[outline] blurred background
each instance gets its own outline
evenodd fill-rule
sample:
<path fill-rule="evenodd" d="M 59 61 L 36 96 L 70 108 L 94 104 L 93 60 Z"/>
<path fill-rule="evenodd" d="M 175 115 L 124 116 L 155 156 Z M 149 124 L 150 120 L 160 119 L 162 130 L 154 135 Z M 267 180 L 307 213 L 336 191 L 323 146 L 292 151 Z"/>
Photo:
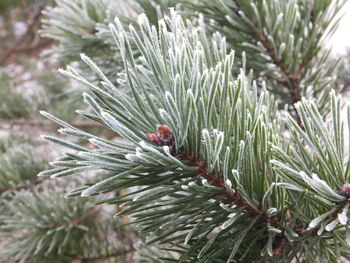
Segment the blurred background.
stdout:
<path fill-rule="evenodd" d="M 119 225 L 127 219 L 114 220 L 112 216 L 118 211 L 114 208 L 96 207 L 94 202 L 99 201 L 93 197 L 80 200 L 63 198 L 65 194 L 76 187 L 80 178 L 50 180 L 46 177 L 37 177 L 38 173 L 48 168 L 48 163 L 56 158 L 62 151 L 60 147 L 48 143 L 39 136 L 43 134 L 50 134 L 57 130 L 58 126 L 40 115 L 39 111 L 44 110 L 76 126 L 92 132 L 102 129 L 97 122 L 79 119 L 75 113 L 75 109 L 84 109 L 81 97 L 81 87 L 59 74 L 56 69 L 69 64 L 73 67 L 75 62 L 68 56 L 63 55 L 58 51 L 56 39 L 42 37 L 43 20 L 49 18 L 45 16 L 43 10 L 56 6 L 55 0 L 0 0 L 0 262 L 115 262 L 116 258 L 122 262 L 134 262 L 133 257 L 139 238 L 134 230 L 130 228 L 121 229 Z M 74 30 L 84 32 L 84 28 L 77 24 Z M 38 247 L 31 244 L 38 244 L 38 235 L 43 236 Z M 103 135 L 112 139 L 116 135 L 107 133 Z M 102 173 L 87 176 L 103 176 Z M 89 36 L 92 32 L 86 32 Z"/>
<path fill-rule="evenodd" d="M 339 54 L 346 55 L 348 50 L 350 47 L 350 1 L 348 1 L 345 5 L 342 13 L 340 14 L 341 20 L 338 28 L 334 35 L 331 38 L 328 44 L 329 48 L 331 49 L 334 54 Z"/>

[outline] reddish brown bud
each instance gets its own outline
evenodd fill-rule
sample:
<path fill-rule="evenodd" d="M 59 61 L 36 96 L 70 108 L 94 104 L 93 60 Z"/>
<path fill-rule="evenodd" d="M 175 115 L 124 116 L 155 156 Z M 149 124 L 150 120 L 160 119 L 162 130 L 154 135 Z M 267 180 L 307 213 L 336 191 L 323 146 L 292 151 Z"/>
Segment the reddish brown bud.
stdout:
<path fill-rule="evenodd" d="M 169 145 L 169 144 L 173 139 L 173 135 L 169 128 L 167 126 L 163 125 L 157 125 L 156 131 L 159 138 L 163 143 L 165 145 Z"/>
<path fill-rule="evenodd" d="M 98 31 L 96 29 L 92 28 L 90 29 L 88 29 L 87 32 L 92 35 L 95 35 Z"/>
<path fill-rule="evenodd" d="M 343 185 L 339 188 L 339 194 L 346 197 L 350 197 L 350 184 L 348 183 L 347 183 Z"/>
<path fill-rule="evenodd" d="M 152 142 L 154 144 L 158 145 L 162 145 L 162 143 L 159 137 L 155 134 L 148 134 L 146 135 L 150 142 Z"/>
<path fill-rule="evenodd" d="M 175 143 L 173 134 L 169 128 L 167 126 L 163 125 L 157 125 L 156 130 L 156 134 L 148 134 L 146 135 L 150 142 L 151 142 L 156 145 L 161 146 L 165 146 L 165 145 L 170 147 L 170 151 L 172 154 L 175 150 Z"/>

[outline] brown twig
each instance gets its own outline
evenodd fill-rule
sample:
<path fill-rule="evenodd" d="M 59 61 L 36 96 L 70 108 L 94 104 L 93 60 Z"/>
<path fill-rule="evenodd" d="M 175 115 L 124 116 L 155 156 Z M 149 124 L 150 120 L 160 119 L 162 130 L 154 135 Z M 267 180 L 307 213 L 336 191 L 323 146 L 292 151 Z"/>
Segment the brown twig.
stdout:
<path fill-rule="evenodd" d="M 301 75 L 304 69 L 308 62 L 306 59 L 303 59 L 299 66 L 294 73 L 290 71 L 287 65 L 280 59 L 278 57 L 274 48 L 271 46 L 267 37 L 264 33 L 258 30 L 258 25 L 251 26 L 248 22 L 247 24 L 243 18 L 242 20 L 244 24 L 251 30 L 251 35 L 254 39 L 262 44 L 265 49 L 271 60 L 282 72 L 286 79 L 278 78 L 272 75 L 268 75 L 268 77 L 274 80 L 288 89 L 290 97 L 290 109 L 296 119 L 299 126 L 303 128 L 302 122 L 298 112 L 294 104 L 301 100 L 300 81 Z M 233 10 L 238 17 L 242 17 L 239 9 L 235 9 Z M 240 8 L 240 5 L 237 0 L 232 0 L 238 8 Z"/>
<path fill-rule="evenodd" d="M 178 159 L 185 163 L 189 166 L 197 168 L 196 173 L 192 174 L 195 176 L 206 179 L 210 185 L 215 186 L 221 189 L 217 194 L 223 198 L 224 202 L 232 203 L 239 207 L 244 209 L 249 216 L 254 217 L 258 217 L 259 219 L 267 224 L 271 224 L 277 228 L 280 221 L 280 219 L 277 214 L 273 215 L 269 215 L 261 205 L 257 204 L 250 204 L 236 191 L 232 194 L 227 191 L 224 182 L 223 177 L 218 174 L 214 171 L 209 172 L 209 169 L 206 163 L 202 161 L 199 157 L 193 154 L 188 152 L 183 148 L 177 149 L 172 131 L 165 125 L 157 125 L 156 129 L 156 133 L 146 135 L 150 142 L 156 145 L 161 146 L 167 145 L 170 149 L 170 152 Z"/>
<path fill-rule="evenodd" d="M 48 39 L 44 41 L 40 41 L 40 38 L 37 37 L 29 46 L 20 47 L 16 48 L 13 49 L 13 53 L 27 53 L 43 49 L 50 46 L 54 43 L 54 41 L 50 39 Z"/>
<path fill-rule="evenodd" d="M 27 38 L 29 33 L 33 30 L 33 28 L 37 23 L 38 22 L 45 4 L 39 8 L 32 15 L 29 19 L 27 23 L 27 29 L 25 33 L 18 38 L 16 39 L 14 43 L 11 43 L 11 46 L 1 55 L 0 56 L 0 65 L 4 64 L 13 54 L 17 52 L 17 50 L 20 50 L 24 48 L 23 44 Z"/>
<path fill-rule="evenodd" d="M 302 242 L 306 236 L 310 235 L 315 236 L 316 236 L 321 227 L 311 228 L 313 229 L 305 228 L 297 228 L 293 229 L 294 232 L 298 234 L 301 239 L 295 241 L 298 242 Z M 290 247 L 290 243 L 287 238 L 283 235 L 282 240 L 280 243 L 279 247 L 273 250 L 273 256 L 269 257 L 268 261 L 273 261 L 274 258 L 279 256 L 282 255 L 287 248 Z M 347 201 L 342 203 L 336 211 L 327 218 L 331 220 L 331 221 L 337 218 L 338 214 L 343 210 L 345 205 Z"/>
<path fill-rule="evenodd" d="M 195 157 L 191 154 L 186 153 L 183 149 L 180 149 L 177 154 L 176 157 L 182 161 L 185 161 L 187 165 L 198 168 L 196 175 L 202 178 L 207 179 L 210 184 L 214 186 L 218 187 L 222 189 L 218 194 L 223 197 L 226 202 L 235 204 L 237 206 L 243 208 L 249 216 L 254 217 L 259 217 L 260 220 L 280 230 L 280 224 L 281 218 L 277 215 L 271 215 L 267 214 L 263 207 L 258 204 L 249 204 L 241 197 L 237 191 L 232 195 L 226 191 L 224 182 L 221 176 L 214 172 L 208 173 L 208 166 L 202 161 Z M 283 254 L 286 249 L 290 247 L 290 243 L 288 239 L 285 235 L 283 230 L 279 235 L 280 242 L 279 246 L 273 250 L 273 255 L 267 259 L 269 261 L 273 261 L 273 259 Z M 302 242 L 307 235 L 316 235 L 320 228 L 308 229 L 310 228 L 300 228 L 291 229 L 301 237 L 301 239 L 295 241 L 297 242 Z M 328 218 L 332 219 L 336 218 L 340 212 L 344 209 L 346 202 L 339 205 L 339 208 Z M 292 216 L 288 213 L 286 216 L 287 219 Z"/>
<path fill-rule="evenodd" d="M 14 186 L 12 187 L 0 188 L 0 193 L 8 191 L 18 191 L 24 189 L 26 189 L 32 186 L 38 185 L 45 181 L 46 180 L 50 178 L 48 177 L 38 177 L 40 178 L 35 178 L 31 180 L 27 180 L 26 183 L 19 185 Z"/>
<path fill-rule="evenodd" d="M 21 1 L 21 6 L 23 10 L 27 13 L 28 11 L 28 4 L 26 0 L 21 0 L 20 3 Z"/>
<path fill-rule="evenodd" d="M 222 189 L 218 194 L 228 203 L 232 203 L 241 208 L 245 208 L 244 209 L 249 217 L 250 216 L 254 218 L 257 217 L 262 221 L 273 226 L 278 229 L 280 220 L 281 220 L 277 214 L 273 215 L 270 215 L 266 213 L 265 209 L 258 204 L 253 204 L 253 206 L 245 201 L 236 190 L 232 196 L 230 193 L 228 193 L 225 187 L 224 182 L 221 176 L 214 172 L 208 173 L 208 166 L 203 162 L 198 159 L 191 154 L 187 154 L 182 148 L 178 152 L 176 157 L 180 159 L 181 161 L 185 161 L 187 165 L 198 168 L 196 175 L 202 178 L 207 179 L 210 184 L 214 186 L 218 187 Z M 276 257 L 282 254 L 286 248 L 288 248 L 290 244 L 288 240 L 283 231 L 279 234 L 281 241 L 280 245 L 277 248 L 273 250 L 273 256 L 269 257 L 267 261 L 272 261 Z"/>
<path fill-rule="evenodd" d="M 262 34 L 258 34 L 256 30 L 254 33 L 255 37 L 260 41 L 266 50 L 274 64 L 276 64 L 281 70 L 287 79 L 278 82 L 288 88 L 291 97 L 290 106 L 293 113 L 299 126 L 303 127 L 301 119 L 297 110 L 295 106 L 296 103 L 301 100 L 300 88 L 299 84 L 300 82 L 300 78 L 305 62 L 303 61 L 298 68 L 295 73 L 291 73 L 289 69 L 283 62 L 283 61 L 278 58 L 274 48 L 271 47 L 268 40 L 266 36 Z"/>
<path fill-rule="evenodd" d="M 207 179 L 210 184 L 214 186 L 218 187 L 222 189 L 219 193 L 227 202 L 236 204 L 236 205 L 245 209 L 248 214 L 254 217 L 258 216 L 261 220 L 268 222 L 276 223 L 280 221 L 277 215 L 267 215 L 266 211 L 259 205 L 255 204 L 252 206 L 245 201 L 238 193 L 237 190 L 232 196 L 226 191 L 224 182 L 221 176 L 214 172 L 208 173 L 208 166 L 202 161 L 190 154 L 185 153 L 184 150 L 180 149 L 177 154 L 177 158 L 181 160 L 186 162 L 186 164 L 192 167 L 197 167 L 197 176 Z"/>
<path fill-rule="evenodd" d="M 91 209 L 84 214 L 79 217 L 75 218 L 70 221 L 65 221 L 56 223 L 52 225 L 52 228 L 64 227 L 73 226 L 78 224 L 85 219 L 91 215 L 92 215 L 100 211 L 102 207 L 103 206 L 95 206 L 95 207 Z"/>

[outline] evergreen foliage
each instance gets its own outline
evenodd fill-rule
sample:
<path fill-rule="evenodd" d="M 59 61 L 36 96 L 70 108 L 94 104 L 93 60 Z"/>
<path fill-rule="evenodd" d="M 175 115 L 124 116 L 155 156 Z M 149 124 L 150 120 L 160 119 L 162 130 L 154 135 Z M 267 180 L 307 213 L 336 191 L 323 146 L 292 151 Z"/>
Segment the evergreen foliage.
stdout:
<path fill-rule="evenodd" d="M 2 230 L 2 236 L 6 241 L 5 245 L 7 257 L 20 262 L 80 262 L 93 261 L 114 262 L 117 257 L 121 262 L 125 262 L 130 259 L 129 253 L 134 252 L 135 248 L 133 246 L 131 237 L 134 235 L 131 231 L 129 240 L 116 224 L 120 224 L 120 222 L 112 222 L 101 211 L 101 207 L 95 206 L 91 200 L 83 199 L 65 199 L 61 197 L 62 189 L 60 186 L 53 186 L 46 184 L 42 184 L 40 190 L 34 189 L 31 191 L 22 191 L 18 193 L 9 201 L 5 201 L 5 212 L 0 218 L 4 223 Z M 110 241 L 118 238 L 124 240 L 124 242 L 114 243 Z"/>
<path fill-rule="evenodd" d="M 125 24 L 131 24 L 136 22 L 137 14 L 144 13 L 151 18 L 152 24 L 157 24 L 158 19 L 162 17 L 162 13 L 167 11 L 176 1 L 170 0 L 107 0 L 100 1 L 88 0 L 76 0 L 72 1 L 56 0 L 57 6 L 46 9 L 44 13 L 46 19 L 42 19 L 43 25 L 42 35 L 58 41 L 59 46 L 52 51 L 59 54 L 68 62 L 80 60 L 79 54 L 83 53 L 93 57 L 96 64 L 112 79 L 117 78 L 116 73 L 122 70 L 122 65 L 117 61 L 121 61 L 119 53 L 110 34 L 108 27 L 108 22 L 112 22 L 115 16 L 120 16 Z M 89 80 L 94 80 L 96 75 L 92 75 Z"/>
<path fill-rule="evenodd" d="M 75 199 L 64 199 L 64 194 L 77 184 L 77 180 L 63 180 L 50 184 L 47 177 L 38 178 L 37 173 L 48 168 L 48 161 L 53 159 L 60 152 L 60 148 L 49 146 L 39 138 L 38 133 L 52 130 L 52 123 L 42 119 L 37 111 L 43 108 L 77 125 L 93 130 L 100 127 L 93 123 L 77 120 L 74 115 L 74 109 L 81 106 L 78 88 L 73 82 L 69 83 L 55 72 L 60 59 L 57 55 L 50 57 L 40 53 L 43 46 L 53 41 L 40 39 L 37 30 L 42 5 L 45 1 L 36 0 L 32 1 L 9 2 L 10 6 L 4 13 L 4 23 L 0 23 L 1 30 L 0 53 L 0 130 L 0 262 L 31 262 L 35 263 L 58 262 L 125 262 L 142 262 L 132 259 L 140 237 L 132 227 L 120 228 L 121 225 L 127 223 L 126 219 L 118 220 L 113 219 L 114 210 L 95 206 L 96 199 L 87 198 L 83 200 Z M 18 6 L 29 5 L 24 10 Z M 92 175 L 98 177 L 104 176 L 100 173 Z"/>
<path fill-rule="evenodd" d="M 122 262 L 130 262 L 136 248 L 134 241 L 140 239 L 132 228 L 122 228 L 123 220 L 113 220 L 111 212 L 100 206 L 95 206 L 96 200 L 90 198 L 78 199 L 63 199 L 63 194 L 77 184 L 79 180 L 61 180 L 55 183 L 47 181 L 45 177 L 39 179 L 36 174 L 47 168 L 47 157 L 42 154 L 43 149 L 34 148 L 29 140 L 10 138 L 2 141 L 1 146 L 0 171 L 0 223 L 0 239 L 3 253 L 1 253 L 0 262 L 28 262 L 36 263 L 41 262 L 115 262 L 116 258 Z"/>
<path fill-rule="evenodd" d="M 345 2 L 341 0 L 301 1 L 294 0 L 290 1 L 251 1 L 241 0 L 223 1 L 219 0 L 207 1 L 191 1 L 183 0 L 185 6 L 184 11 L 202 13 L 211 32 L 219 31 L 226 37 L 230 48 L 234 49 L 239 57 L 245 51 L 247 58 L 247 68 L 254 70 L 255 78 L 267 82 L 267 87 L 285 104 L 289 104 L 290 109 L 297 118 L 297 114 L 293 105 L 303 97 L 314 99 L 321 110 L 328 106 L 328 94 L 331 89 L 339 89 L 336 84 L 335 72 L 336 66 L 339 61 L 330 55 L 330 51 L 324 48 L 324 44 L 336 29 L 339 11 Z"/>
<path fill-rule="evenodd" d="M 64 79 L 25 59 L 18 59 L 46 89 L 35 98 L 14 90 L 15 82 L 11 80 L 11 66 L 1 69 L 0 92 L 0 117 L 5 124 L 34 118 L 33 123 L 49 124 L 37 118 L 35 111 L 44 108 L 42 115 L 61 127 L 59 136 L 47 135 L 43 138 L 58 145 L 33 146 L 38 141 L 6 137 L 0 144 L 0 261 L 29 262 L 262 262 L 348 262 L 350 258 L 348 221 L 350 190 L 350 160 L 349 149 L 350 117 L 345 121 L 340 92 L 347 86 L 347 64 L 330 55 L 324 45 L 336 28 L 344 0 L 291 0 L 271 1 L 249 0 L 100 0 L 56 0 L 54 6 L 45 8 L 41 34 L 59 43 L 49 51 L 68 67 L 59 70 Z M 29 1 L 32 9 L 43 1 Z M 85 105 L 81 105 L 77 99 L 82 93 Z M 79 117 L 71 117 L 76 108 Z"/>
<path fill-rule="evenodd" d="M 29 113 L 29 103 L 27 99 L 26 99 L 17 92 L 11 89 L 10 80 L 9 76 L 5 73 L 2 73 L 0 76 L 1 87 L 0 92 L 0 97 L 4 99 L 3 100 L 0 106 L 0 114 L 1 118 L 5 119 L 9 119 L 23 117 L 28 117 Z"/>
<path fill-rule="evenodd" d="M 38 151 L 30 142 L 21 140 L 15 138 L 5 139 L 1 145 L 0 154 L 1 152 L 0 161 L 0 194 L 4 192 L 13 190 L 18 189 L 25 188 L 25 184 L 29 179 L 29 181 L 37 179 L 36 175 L 43 170 L 48 168 L 47 162 L 49 160 L 42 155 L 38 154 Z M 15 147 L 17 143 L 23 144 L 19 147 Z"/>
<path fill-rule="evenodd" d="M 199 20 L 197 25 L 183 19 L 173 11 L 170 17 L 160 20 L 158 30 L 149 23 L 145 15 L 139 16 L 139 27 L 130 26 L 127 33 L 118 18 L 110 27 L 123 61 L 125 74 L 124 82 L 132 96 L 121 94 L 113 97 L 113 92 L 116 88 L 91 59 L 82 54 L 82 59 L 101 79 L 99 85 L 92 84 L 72 68 L 60 72 L 88 86 L 89 91 L 84 94 L 84 100 L 94 113 L 78 112 L 84 116 L 99 122 L 128 140 L 128 144 L 109 141 L 78 129 L 46 113 L 44 115 L 62 126 L 61 133 L 87 140 L 97 148 L 90 149 L 50 135 L 43 138 L 75 150 L 53 162 L 54 168 L 40 174 L 58 177 L 99 169 L 110 171 L 109 178 L 91 183 L 72 192 L 68 196 L 93 196 L 127 188 L 128 192 L 123 196 L 107 198 L 102 202 L 127 206 L 119 215 L 131 215 L 144 232 L 149 234 L 147 244 L 171 245 L 170 249 L 178 253 L 178 262 L 233 262 L 237 261 L 258 262 L 290 262 L 294 260 L 333 262 L 349 257 L 345 240 L 348 203 L 346 190 L 348 157 L 344 154 L 343 130 L 340 118 L 340 103 L 334 94 L 330 96 L 332 103 L 331 120 L 325 123 L 315 104 L 306 100 L 297 104 L 301 127 L 288 112 L 278 110 L 278 105 L 265 88 L 259 89 L 252 79 L 253 74 L 246 75 L 244 66 L 235 77 L 234 52 L 227 53 L 226 41 L 216 32 L 210 39 L 206 34 L 204 20 Z M 281 135 L 287 129 L 293 140 Z M 135 59 L 134 54 L 141 54 L 141 59 Z M 241 64 L 246 65 L 244 56 Z M 343 185 L 344 191 L 337 190 Z"/>

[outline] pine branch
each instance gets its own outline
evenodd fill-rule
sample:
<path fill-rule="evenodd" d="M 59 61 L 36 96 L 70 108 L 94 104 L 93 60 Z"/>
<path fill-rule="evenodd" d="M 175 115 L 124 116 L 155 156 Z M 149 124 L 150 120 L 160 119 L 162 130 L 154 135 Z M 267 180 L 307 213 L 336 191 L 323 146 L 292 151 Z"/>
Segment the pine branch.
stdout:
<path fill-rule="evenodd" d="M 266 50 L 267 54 L 268 54 L 275 65 L 285 74 L 286 80 L 280 79 L 268 74 L 268 77 L 276 81 L 288 89 L 291 98 L 290 102 L 290 106 L 299 126 L 303 127 L 300 117 L 294 105 L 296 103 L 301 100 L 301 95 L 300 88 L 299 84 L 301 75 L 306 62 L 304 59 L 294 74 L 289 69 L 282 60 L 278 58 L 274 48 L 271 46 L 267 37 L 264 33 L 258 30 L 258 25 L 256 24 L 253 26 L 245 21 L 243 18 L 242 21 L 246 26 L 250 28 L 251 32 L 251 35 L 256 41 L 260 41 Z M 240 11 L 240 5 L 237 0 L 231 0 L 237 5 L 238 9 L 234 8 L 233 10 L 237 16 L 242 18 Z"/>
<path fill-rule="evenodd" d="M 291 244 L 287 237 L 282 232 L 281 237 L 280 245 L 276 248 L 273 251 L 273 255 L 268 258 L 269 262 L 271 262 L 277 257 L 282 256 L 286 249 L 291 248 Z M 314 228 L 311 229 L 307 227 L 308 228 L 300 228 L 296 227 L 292 229 L 294 232 L 298 234 L 301 238 L 293 242 L 298 243 L 302 242 L 308 237 L 312 236 L 314 237 L 318 235 L 318 232 L 321 228 L 321 226 Z M 338 218 L 338 214 L 343 210 L 346 205 L 348 201 L 344 201 L 335 212 L 327 218 L 328 220 L 332 221 Z"/>
<path fill-rule="evenodd" d="M 206 179 L 211 185 L 222 189 L 216 194 L 219 196 L 228 204 L 233 204 L 245 210 L 248 216 L 249 216 L 253 219 L 257 217 L 265 224 L 269 224 L 277 229 L 281 228 L 281 220 L 277 214 L 272 215 L 268 214 L 259 204 L 255 204 L 252 206 L 245 201 L 239 194 L 237 190 L 232 194 L 227 191 L 225 187 L 225 183 L 223 180 L 223 176 L 218 174 L 214 171 L 209 173 L 208 165 L 192 154 L 187 152 L 182 148 L 177 151 L 176 148 L 173 133 L 165 127 L 161 125 L 156 129 L 162 128 L 160 134 L 149 134 L 147 135 L 151 142 L 163 147 L 165 145 L 170 146 L 175 157 L 182 161 L 187 165 L 197 168 L 196 173 L 192 176 L 197 176 L 201 179 Z M 275 258 L 280 256 L 292 245 L 283 231 L 277 235 L 280 236 L 280 244 L 273 251 L 273 255 L 268 258 L 268 262 L 272 262 Z M 311 235 L 316 235 L 320 227 L 312 229 L 295 227 L 295 228 L 290 229 L 301 237 L 296 243 L 303 242 L 305 237 Z M 336 219 L 347 203 L 346 199 L 339 207 L 328 219 L 332 220 Z M 285 220 L 287 223 L 293 215 L 287 213 Z M 165 137 L 172 138 L 164 140 Z"/>
<path fill-rule="evenodd" d="M 249 204 L 241 197 L 237 190 L 232 196 L 225 188 L 225 184 L 221 176 L 213 172 L 208 174 L 208 166 L 204 163 L 196 158 L 194 158 L 192 154 L 187 154 L 180 150 L 178 154 L 179 159 L 186 162 L 187 165 L 198 168 L 197 172 L 197 176 L 201 178 L 207 179 L 210 184 L 214 186 L 218 187 L 223 190 L 217 194 L 222 196 L 224 200 L 228 203 L 234 204 L 239 207 L 244 208 L 248 215 L 253 219 L 257 217 L 266 224 L 270 224 L 274 227 L 279 228 L 280 218 L 276 215 L 269 215 L 260 205 L 256 204 L 253 207 Z M 289 248 L 290 243 L 282 231 L 281 233 L 281 240 L 280 244 L 277 248 L 273 250 L 273 255 L 268 258 L 269 262 L 272 262 L 274 258 L 278 257 L 283 253 L 285 249 Z"/>
<path fill-rule="evenodd" d="M 240 59 L 246 56 L 248 58 L 247 62 L 241 64 L 254 71 L 256 77 L 267 82 L 267 87 L 281 102 L 281 107 L 287 104 L 291 113 L 300 125 L 300 118 L 297 114 L 294 105 L 303 96 L 317 100 L 323 113 L 327 113 L 326 106 L 327 102 L 325 98 L 331 87 L 339 89 L 334 77 L 338 62 L 335 58 L 330 57 L 327 49 L 323 47 L 321 40 L 324 40 L 333 33 L 337 23 L 336 15 L 339 11 L 344 1 L 340 0 L 332 2 L 324 0 L 316 1 L 243 1 L 239 0 L 221 1 L 217 0 L 209 1 L 192 1 L 182 0 L 184 5 L 183 12 L 192 18 L 194 13 L 203 13 L 204 18 L 213 32 L 219 31 L 227 36 L 230 47 L 236 51 Z M 244 51 L 245 55 L 241 56 Z"/>
<path fill-rule="evenodd" d="M 228 192 L 225 188 L 225 184 L 223 180 L 223 176 L 220 175 L 215 172 L 208 173 L 208 166 L 202 161 L 197 157 L 190 153 L 186 153 L 182 148 L 176 153 L 176 157 L 180 160 L 185 162 L 189 166 L 197 168 L 196 175 L 203 179 L 207 179 L 210 184 L 214 186 L 218 187 L 222 189 L 217 195 L 222 196 L 226 203 L 231 203 L 236 205 L 245 209 L 248 214 L 252 217 L 259 217 L 262 221 L 276 223 L 280 221 L 277 215 L 268 215 L 264 209 L 258 204 L 255 204 L 253 207 L 249 204 L 239 195 L 237 190 L 233 195 Z"/>
<path fill-rule="evenodd" d="M 21 47 L 14 48 L 12 49 L 12 53 L 29 53 L 37 51 L 43 49 L 49 48 L 54 42 L 53 40 L 47 39 L 49 40 L 41 41 L 37 40 L 32 42 L 30 45 Z"/>
<path fill-rule="evenodd" d="M 218 174 L 214 171 L 210 172 L 207 164 L 206 164 L 197 157 L 190 153 L 188 153 L 182 148 L 176 151 L 176 147 L 173 133 L 164 125 L 157 126 L 157 134 L 148 134 L 147 136 L 151 142 L 159 146 L 163 146 L 165 145 L 170 147 L 175 157 L 182 161 L 187 165 L 197 168 L 195 175 L 202 179 L 206 179 L 211 185 L 222 189 L 216 194 L 219 196 L 228 204 L 233 204 L 240 208 L 243 208 L 249 216 L 253 219 L 258 217 L 265 224 L 269 224 L 279 230 L 281 220 L 277 214 L 272 215 L 268 214 L 259 204 L 250 205 L 239 194 L 237 190 L 232 194 L 226 190 L 225 183 L 223 180 L 223 176 Z M 273 261 L 273 259 L 283 254 L 285 250 L 290 247 L 290 242 L 284 233 L 284 231 L 278 234 L 280 237 L 280 245 L 272 251 L 273 255 L 268 258 L 269 263 Z M 292 231 L 303 237 L 311 233 L 315 235 L 319 229 L 292 229 Z M 336 218 L 338 214 L 345 206 L 342 206 L 331 216 Z M 285 221 L 293 215 L 288 214 Z M 302 238 L 296 242 L 303 242 Z"/>
<path fill-rule="evenodd" d="M 78 224 L 82 221 L 87 218 L 91 215 L 98 213 L 102 208 L 102 206 L 96 206 L 82 215 L 69 221 L 58 222 L 53 225 L 52 227 L 55 228 L 66 227 L 70 227 Z"/>
<path fill-rule="evenodd" d="M 52 262 L 57 259 L 65 261 L 68 257 L 67 254 L 72 253 L 76 255 L 81 255 L 86 249 L 90 252 L 96 251 L 96 247 L 87 247 L 93 245 L 88 240 L 100 240 L 101 243 L 93 244 L 100 248 L 110 244 L 98 239 L 105 235 L 99 232 L 101 228 L 101 217 L 93 217 L 101 208 L 101 206 L 95 206 L 88 200 L 67 199 L 62 196 L 62 184 L 54 184 L 48 184 L 41 188 L 34 188 L 29 191 L 20 191 L 13 196 L 12 200 L 7 200 L 4 204 L 6 209 L 6 213 L 2 213 L 1 217 L 2 227 L 0 231 L 1 236 L 5 236 L 4 253 L 8 260 L 10 258 L 17 261 L 30 262 Z"/>
<path fill-rule="evenodd" d="M 35 186 L 40 184 L 50 178 L 48 177 L 41 177 L 39 178 L 35 178 L 31 180 L 27 180 L 26 183 L 18 185 L 11 187 L 0 188 L 0 193 L 2 193 L 8 191 L 17 191 L 30 188 L 31 187 Z"/>
<path fill-rule="evenodd" d="M 123 196 L 117 196 L 101 202 L 122 204 L 128 207 L 118 215 L 132 215 L 145 232 L 157 234 L 148 244 L 169 242 L 180 247 L 179 252 L 183 262 L 219 260 L 228 262 L 232 260 L 291 261 L 302 258 L 306 262 L 327 256 L 331 260 L 332 249 L 342 256 L 348 252 L 339 249 L 335 235 L 342 235 L 347 221 L 348 198 L 334 190 L 348 180 L 350 165 L 345 169 L 342 125 L 339 120 L 340 106 L 332 95 L 332 125 L 325 124 L 316 106 L 308 102 L 297 103 L 296 107 L 304 126 L 304 131 L 289 113 L 282 116 L 277 113 L 277 105 L 265 89 L 257 96 L 256 87 L 242 69 L 240 77 L 236 79 L 232 76 L 233 53 L 227 55 L 225 43 L 217 33 L 210 42 L 205 33 L 203 21 L 199 21 L 200 26 L 195 29 L 190 22 L 186 27 L 183 20 L 173 11 L 171 18 L 167 18 L 159 23 L 159 31 L 150 26 L 145 16 L 139 18 L 140 31 L 131 26 L 127 34 L 119 20 L 109 26 L 120 50 L 125 67 L 125 82 L 133 96 L 115 96 L 107 89 L 101 89 L 70 68 L 62 73 L 87 86 L 89 90 L 84 96 L 84 100 L 94 111 L 94 119 L 129 140 L 130 144 L 116 143 L 82 131 L 48 114 L 43 115 L 65 128 L 60 130 L 66 134 L 87 140 L 97 148 L 89 149 L 53 136 L 45 136 L 48 140 L 77 151 L 65 156 L 52 163 L 53 168 L 43 173 L 53 177 L 78 174 L 84 171 L 106 170 L 112 173 L 104 180 L 91 183 L 71 192 L 69 196 L 93 196 L 127 188 L 132 190 Z M 112 89 L 114 85 L 89 57 L 82 55 L 83 61 L 100 76 L 105 86 Z M 137 52 L 143 53 L 142 68 L 134 56 Z M 312 242 L 315 238 L 329 250 L 323 251 Z M 285 124 L 293 140 L 284 141 Z M 333 126 L 334 132 L 327 131 L 327 126 Z M 133 45 L 130 35 L 134 37 L 137 47 Z M 155 128 L 157 133 L 148 133 Z"/>
<path fill-rule="evenodd" d="M 38 22 L 41 16 L 42 12 L 42 11 L 45 7 L 48 1 L 47 1 L 42 5 L 32 14 L 27 23 L 27 28 L 26 32 L 17 39 L 11 45 L 0 57 L 0 65 L 1 65 L 5 64 L 8 59 L 15 53 L 18 52 L 22 52 L 22 48 L 25 52 L 27 48 L 32 47 L 33 46 L 31 45 L 28 47 L 23 47 L 23 42 L 28 38 L 28 34 L 33 30 L 33 28 Z M 37 49 L 37 45 L 36 45 L 32 45 L 35 46 L 36 46 Z"/>

